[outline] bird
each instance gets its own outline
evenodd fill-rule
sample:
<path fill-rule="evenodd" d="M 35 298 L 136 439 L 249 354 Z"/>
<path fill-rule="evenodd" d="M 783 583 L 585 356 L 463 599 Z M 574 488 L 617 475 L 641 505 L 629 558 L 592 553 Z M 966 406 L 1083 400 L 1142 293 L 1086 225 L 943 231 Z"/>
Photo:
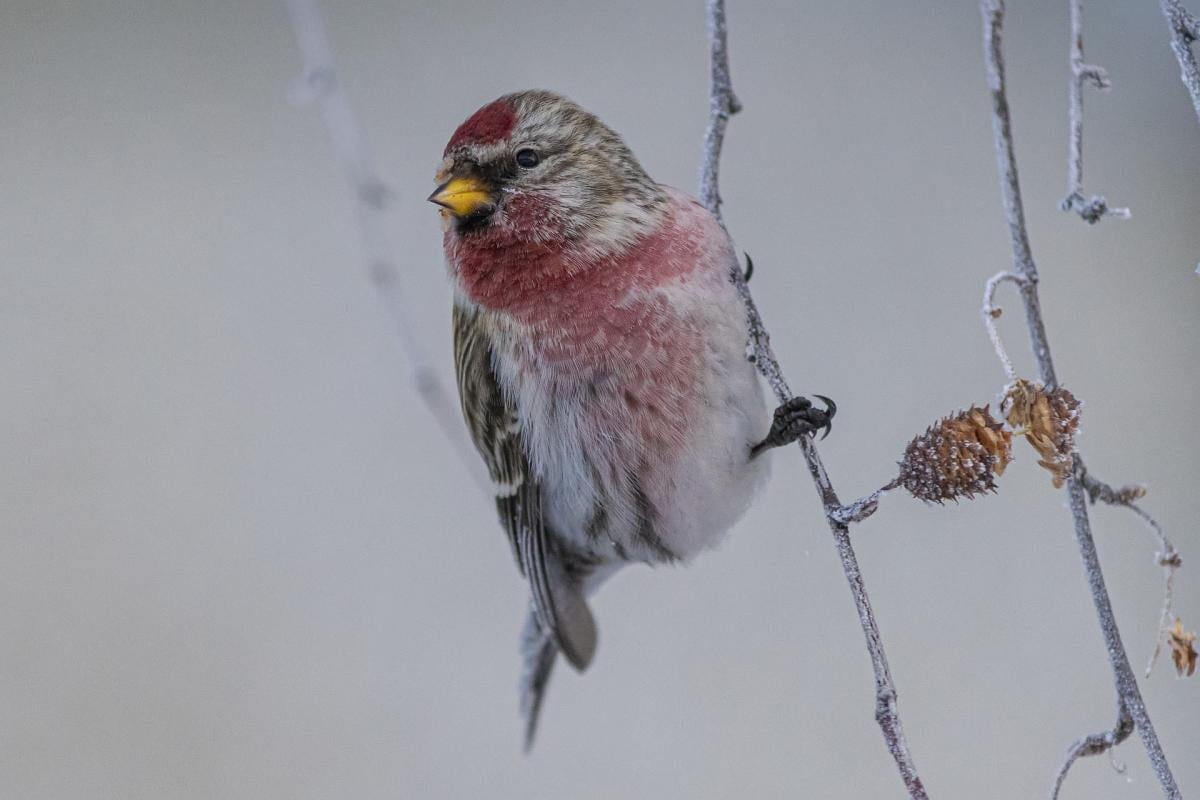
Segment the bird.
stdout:
<path fill-rule="evenodd" d="M 526 753 L 532 746 L 548 682 L 559 653 L 578 672 L 587 668 L 596 652 L 597 626 L 586 599 L 626 564 L 682 564 L 715 545 L 742 515 L 769 473 L 765 452 L 830 427 L 837 406 L 823 395 L 824 409 L 797 395 L 768 414 L 762 386 L 748 357 L 747 317 L 732 277 L 740 266 L 727 231 L 716 217 L 691 197 L 651 178 L 619 135 L 580 105 L 548 90 L 526 90 L 502 96 L 478 109 L 456 128 L 445 147 L 429 200 L 440 208 L 446 266 L 452 288 L 452 329 L 456 379 L 464 420 L 492 480 L 498 516 L 529 592 L 529 605 L 519 641 L 523 663 L 518 687 Z"/>

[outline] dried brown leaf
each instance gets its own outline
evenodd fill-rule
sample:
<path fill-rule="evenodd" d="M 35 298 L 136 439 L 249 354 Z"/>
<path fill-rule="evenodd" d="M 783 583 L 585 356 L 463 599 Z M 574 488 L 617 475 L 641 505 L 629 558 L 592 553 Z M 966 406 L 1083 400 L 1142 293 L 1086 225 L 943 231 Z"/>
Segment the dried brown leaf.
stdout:
<path fill-rule="evenodd" d="M 1191 677 L 1196 671 L 1198 655 L 1195 646 L 1197 635 L 1193 632 L 1185 632 L 1181 618 L 1176 618 L 1175 626 L 1168 632 L 1168 644 L 1171 649 L 1174 664 L 1179 677 Z"/>

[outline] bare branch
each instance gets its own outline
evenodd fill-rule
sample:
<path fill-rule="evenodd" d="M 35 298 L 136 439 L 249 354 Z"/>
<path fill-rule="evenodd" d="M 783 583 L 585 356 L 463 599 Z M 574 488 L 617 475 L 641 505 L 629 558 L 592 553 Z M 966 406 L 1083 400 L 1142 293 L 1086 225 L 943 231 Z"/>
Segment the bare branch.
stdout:
<path fill-rule="evenodd" d="M 705 133 L 703 147 L 704 156 L 701 166 L 699 200 L 723 223 L 720 207 L 722 202 L 719 192 L 719 178 L 720 154 L 723 147 L 726 128 L 730 117 L 741 110 L 741 105 L 732 88 L 727 47 L 726 19 L 723 0 L 709 0 L 707 18 L 707 33 L 710 49 L 711 84 L 709 102 L 709 120 Z"/>
<path fill-rule="evenodd" d="M 1073 743 L 1067 751 L 1064 761 L 1056 775 L 1050 795 L 1051 800 L 1057 800 L 1068 772 L 1076 760 L 1082 757 L 1097 755 L 1111 751 L 1117 745 L 1123 742 L 1134 731 L 1134 722 L 1128 710 L 1119 699 L 1117 722 L 1112 729 L 1084 736 Z M 1126 769 L 1125 765 L 1114 760 L 1113 765 L 1117 772 L 1123 774 Z"/>
<path fill-rule="evenodd" d="M 1171 38 L 1170 46 L 1175 55 L 1181 70 L 1181 79 L 1189 93 L 1199 121 L 1200 121 L 1200 68 L 1192 44 L 1200 39 L 1200 20 L 1195 17 L 1182 7 L 1180 0 L 1160 0 L 1161 9 L 1168 22 Z"/>
<path fill-rule="evenodd" d="M 837 508 L 828 512 L 828 516 L 834 523 L 847 524 L 861 522 L 874 514 L 878 509 L 879 503 L 883 496 L 900 485 L 900 477 L 877 490 L 848 504 L 841 505 Z"/>
<path fill-rule="evenodd" d="M 1176 570 L 1182 565 L 1182 558 L 1157 521 L 1135 502 L 1146 493 L 1142 486 L 1127 486 L 1116 489 L 1091 475 L 1084 466 L 1081 459 L 1076 458 L 1076 471 L 1092 503 L 1099 501 L 1111 505 L 1126 507 L 1144 521 L 1157 541 L 1159 549 L 1155 554 L 1155 562 L 1164 570 L 1164 591 L 1155 644 L 1145 670 L 1147 678 L 1151 673 L 1171 626 L 1174 597 L 1174 579 Z"/>
<path fill-rule="evenodd" d="M 1094 224 L 1106 216 L 1130 218 L 1129 208 L 1113 208 L 1108 206 L 1104 197 L 1097 195 L 1085 197 L 1082 186 L 1083 176 L 1083 97 L 1085 83 L 1105 92 L 1112 87 L 1105 68 L 1084 62 L 1082 19 L 1082 0 L 1069 0 L 1071 23 L 1070 63 L 1071 73 L 1069 99 L 1069 146 L 1067 194 L 1059 205 L 1063 211 L 1074 211 L 1089 224 Z"/>
<path fill-rule="evenodd" d="M 287 0 L 297 43 L 304 57 L 304 68 L 290 95 L 296 105 L 318 103 L 336 159 L 343 171 L 353 199 L 353 208 L 369 276 L 393 322 L 410 365 L 410 381 L 478 485 L 490 491 L 479 460 L 467 440 L 465 428 L 457 412 L 457 403 L 451 400 L 410 323 L 410 315 L 401 286 L 400 275 L 386 231 L 386 212 L 393 196 L 386 183 L 378 177 L 346 95 L 339 82 L 325 26 L 316 0 Z"/>
<path fill-rule="evenodd" d="M 807 436 L 798 440 L 822 503 L 857 609 L 875 675 L 876 693 L 876 718 L 910 796 L 916 800 L 928 798 L 912 758 L 897 709 L 897 697 L 879 631 L 849 535 L 849 522 L 864 518 L 874 511 L 883 490 L 846 507 L 842 506 L 824 468 L 811 437 Z M 730 82 L 724 0 L 708 0 L 708 31 L 711 59 L 710 115 L 704 139 L 700 197 L 705 206 L 721 220 L 718 175 L 720 154 L 728 119 L 739 107 Z M 749 341 L 747 354 L 770 385 L 779 402 L 785 403 L 793 396 L 771 347 L 768 334 L 741 270 L 735 264 L 730 276 L 747 311 Z"/>
<path fill-rule="evenodd" d="M 1043 321 L 1037 289 L 1038 274 L 1029 245 L 1014 153 L 1009 109 L 1006 92 L 1002 46 L 1003 0 L 981 0 L 984 56 L 991 99 L 994 141 L 1002 199 L 1010 235 L 1014 271 L 1024 279 L 1021 290 L 1031 342 L 1043 383 L 1050 388 L 1058 385 Z M 1153 727 L 1123 645 L 1113 612 L 1090 527 L 1083 484 L 1075 475 L 1067 480 L 1069 503 L 1073 518 L 1076 538 L 1107 650 L 1119 701 L 1130 713 L 1165 796 L 1173 799 L 1182 797 Z"/>
<path fill-rule="evenodd" d="M 1014 381 L 1017 376 L 1001 339 L 995 321 L 1002 315 L 1002 309 L 994 304 L 995 293 L 1000 283 L 1011 281 L 1019 287 L 1023 285 L 1024 279 L 1020 276 L 1011 272 L 1003 271 L 990 278 L 985 285 L 983 304 L 981 310 L 984 324 L 995 351 L 1004 368 L 1008 381 Z"/>

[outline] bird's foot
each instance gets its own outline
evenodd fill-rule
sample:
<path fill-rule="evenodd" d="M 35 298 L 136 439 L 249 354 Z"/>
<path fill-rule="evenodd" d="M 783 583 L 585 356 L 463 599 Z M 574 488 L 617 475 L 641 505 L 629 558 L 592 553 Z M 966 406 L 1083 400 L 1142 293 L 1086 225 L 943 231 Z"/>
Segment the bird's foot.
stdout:
<path fill-rule="evenodd" d="M 803 436 L 813 434 L 817 431 L 824 429 L 823 439 L 830 432 L 832 419 L 836 413 L 836 404 L 830 399 L 821 395 L 813 395 L 825 403 L 825 409 L 818 409 L 806 397 L 796 396 L 776 408 L 770 430 L 762 441 L 750 448 L 752 458 L 767 450 L 793 443 Z"/>

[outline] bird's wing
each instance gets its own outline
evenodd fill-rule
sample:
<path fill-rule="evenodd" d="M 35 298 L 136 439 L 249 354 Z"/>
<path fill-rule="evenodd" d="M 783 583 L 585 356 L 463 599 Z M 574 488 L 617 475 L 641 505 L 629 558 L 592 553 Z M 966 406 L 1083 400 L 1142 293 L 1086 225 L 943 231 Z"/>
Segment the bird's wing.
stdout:
<path fill-rule="evenodd" d="M 503 394 L 494 370 L 491 337 L 480 321 L 480 313 L 455 303 L 453 313 L 455 368 L 463 414 L 473 440 L 484 459 L 496 490 L 497 509 L 520 569 L 529 583 L 534 616 L 576 669 L 583 670 L 590 662 L 596 647 L 596 625 L 577 585 L 568 575 L 556 554 L 549 548 L 542 510 L 540 484 L 530 469 L 517 410 Z"/>

